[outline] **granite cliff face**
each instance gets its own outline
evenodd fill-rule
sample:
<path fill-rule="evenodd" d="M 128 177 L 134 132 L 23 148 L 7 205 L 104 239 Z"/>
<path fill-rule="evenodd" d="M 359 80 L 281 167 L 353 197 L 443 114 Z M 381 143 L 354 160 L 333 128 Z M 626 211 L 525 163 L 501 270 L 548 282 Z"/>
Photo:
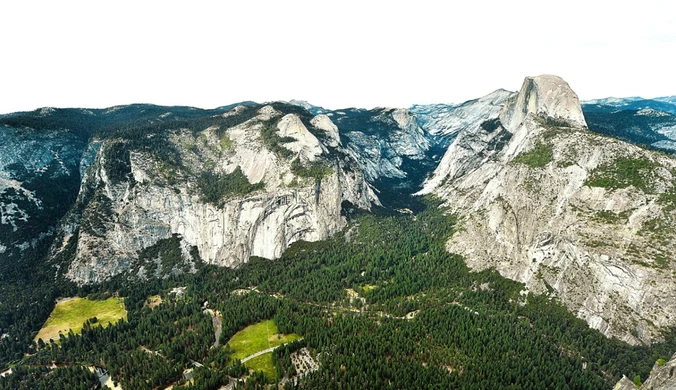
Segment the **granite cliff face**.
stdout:
<path fill-rule="evenodd" d="M 464 255 L 469 266 L 476 270 L 495 268 L 504 276 L 523 282 L 530 291 L 552 294 L 592 327 L 631 343 L 647 343 L 658 339 L 661 328 L 672 325 L 676 319 L 676 279 L 671 271 L 676 239 L 671 228 L 675 220 L 674 181 L 676 174 L 676 159 L 587 131 L 577 96 L 562 79 L 554 76 L 539 76 L 526 79 L 520 92 L 505 103 L 500 115 L 458 135 L 421 193 L 436 193 L 462 218 L 462 229 L 448 242 L 448 250 Z"/>
<path fill-rule="evenodd" d="M 663 361 L 656 362 L 653 367 L 648 378 L 638 387 L 628 378 L 625 376 L 614 386 L 613 390 L 672 390 L 676 389 L 676 354 L 667 362 Z"/>
<path fill-rule="evenodd" d="M 175 235 L 182 239 L 184 260 L 193 268 L 195 259 L 189 255 L 193 246 L 203 262 L 225 266 L 233 266 L 247 261 L 250 256 L 277 258 L 292 243 L 299 240 L 314 241 L 324 239 L 343 228 L 347 222 L 341 214 L 343 201 L 367 210 L 379 201 L 352 159 L 337 148 L 334 129 L 326 118 L 301 118 L 297 113 L 284 113 L 284 106 L 264 106 L 245 121 L 233 126 L 217 125 L 195 129 L 171 129 L 165 133 L 166 143 L 162 147 L 175 152 L 161 158 L 146 147 L 123 138 L 107 139 L 101 142 L 93 164 L 87 171 L 76 205 L 63 222 L 51 254 L 60 273 L 81 284 L 98 282 L 135 267 L 141 251 Z M 249 189 L 207 199 L 203 187 L 211 188 L 205 178 L 206 173 L 209 181 L 244 179 Z M 73 259 L 62 265 L 57 260 L 69 256 Z M 237 115 L 237 108 L 222 115 Z"/>
<path fill-rule="evenodd" d="M 420 181 L 418 177 L 411 177 L 411 165 L 406 163 L 413 161 L 424 161 L 430 148 L 431 144 L 422 128 L 418 125 L 417 118 L 407 109 L 377 109 L 371 110 L 349 109 L 331 112 L 327 114 L 340 130 L 347 153 L 353 156 L 358 162 L 367 179 L 372 182 L 385 179 L 398 179 L 409 183 L 403 185 L 414 185 L 411 181 L 415 182 Z"/>
<path fill-rule="evenodd" d="M 428 152 L 431 144 L 412 113 L 403 109 L 348 110 L 332 112 L 280 103 L 265 105 L 247 102 L 211 110 L 143 105 L 119 106 L 103 110 L 47 109 L 3 116 L 0 176 L 3 236 L 0 251 L 8 261 L 13 256 L 28 256 L 26 249 L 43 242 L 39 252 L 29 256 L 38 260 L 46 254 L 57 277 L 64 276 L 80 284 L 100 282 L 125 271 L 140 277 L 193 271 L 200 261 L 225 266 L 235 266 L 254 256 L 276 259 L 293 241 L 324 239 L 346 226 L 345 207 L 367 209 L 381 204 L 379 197 L 389 194 L 389 187 L 405 188 L 410 192 L 422 183 L 421 165 L 425 172 L 431 168 Z M 174 252 L 167 254 L 157 248 L 171 248 Z"/>
<path fill-rule="evenodd" d="M 471 131 L 487 120 L 496 118 L 501 111 L 504 104 L 514 93 L 503 89 L 499 89 L 481 98 L 468 101 L 458 105 L 437 104 L 429 105 L 414 105 L 411 110 L 417 118 L 422 128 L 431 135 L 434 142 L 446 150 L 460 132 Z"/>
<path fill-rule="evenodd" d="M 501 122 L 509 129 L 514 129 L 523 124 L 528 115 L 542 116 L 562 120 L 575 127 L 587 127 L 581 108 L 579 99 L 566 82 L 559 77 L 551 75 L 543 75 L 535 77 L 526 77 L 520 91 L 508 101 L 500 116 Z"/>

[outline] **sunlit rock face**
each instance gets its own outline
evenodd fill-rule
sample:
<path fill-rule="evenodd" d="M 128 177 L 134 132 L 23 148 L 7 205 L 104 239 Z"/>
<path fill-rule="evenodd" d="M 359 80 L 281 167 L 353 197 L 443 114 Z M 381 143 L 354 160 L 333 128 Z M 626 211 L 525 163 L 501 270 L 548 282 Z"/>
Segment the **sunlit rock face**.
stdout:
<path fill-rule="evenodd" d="M 674 209 L 666 200 L 674 187 L 676 164 L 673 158 L 587 131 L 577 96 L 563 80 L 554 76 L 527 77 L 520 92 L 506 101 L 499 115 L 458 134 L 421 192 L 437 194 L 461 219 L 461 229 L 448 241 L 448 250 L 464 255 L 469 266 L 476 270 L 495 268 L 504 276 L 523 282 L 529 291 L 553 294 L 572 311 L 608 336 L 615 336 L 633 344 L 655 342 L 664 327 L 674 325 L 676 318 L 676 286 L 669 259 L 674 258 L 676 243 L 672 227 L 675 220 Z M 630 161 L 641 161 L 638 176 L 626 177 L 624 166 Z M 612 185 L 614 178 L 624 181 L 619 185 Z M 603 177 L 611 177 L 604 185 Z"/>
<path fill-rule="evenodd" d="M 496 118 L 500 113 L 506 101 L 516 93 L 500 89 L 478 99 L 471 100 L 458 105 L 446 104 L 414 105 L 411 109 L 423 129 L 431 135 L 431 139 L 445 149 L 449 146 L 459 133 L 473 130 L 486 120 Z"/>
<path fill-rule="evenodd" d="M 77 204 L 62 223 L 57 241 L 52 250 L 52 258 L 58 258 L 63 251 L 73 251 L 73 259 L 63 272 L 70 279 L 83 284 L 102 281 L 133 268 L 142 250 L 177 234 L 187 248 L 184 252 L 185 260 L 191 262 L 190 248 L 194 247 L 203 262 L 224 266 L 237 266 L 253 256 L 277 259 L 290 244 L 299 240 L 314 241 L 325 239 L 343 228 L 347 220 L 341 215 L 343 202 L 367 210 L 379 202 L 377 197 L 359 169 L 356 161 L 339 149 L 335 131 L 326 119 L 303 120 L 296 114 L 283 112 L 265 105 L 251 119 L 225 129 L 210 127 L 202 129 L 173 129 L 169 132 L 167 145 L 175 151 L 183 166 L 177 169 L 156 156 L 132 145 L 125 138 L 103 140 L 91 167 L 87 170 Z M 236 171 L 241 172 L 249 183 L 259 186 L 251 192 L 227 195 L 217 204 L 205 200 L 199 185 L 200 175 L 207 171 L 227 175 Z M 325 168 L 321 177 L 303 176 L 292 168 L 294 162 L 299 165 L 320 164 Z M 273 152 L 262 134 L 265 128 L 273 125 L 282 153 Z M 321 128 L 310 131 L 311 123 L 318 123 Z M 124 149 L 125 154 L 111 152 Z"/>

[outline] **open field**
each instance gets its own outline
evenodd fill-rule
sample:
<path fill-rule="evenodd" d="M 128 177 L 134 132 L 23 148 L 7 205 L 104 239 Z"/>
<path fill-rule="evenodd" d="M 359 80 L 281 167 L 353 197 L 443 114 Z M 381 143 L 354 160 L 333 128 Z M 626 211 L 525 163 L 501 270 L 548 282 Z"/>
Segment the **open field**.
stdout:
<path fill-rule="evenodd" d="M 268 352 L 260 356 L 258 356 L 246 362 L 244 365 L 248 368 L 253 371 L 261 371 L 265 374 L 266 378 L 272 381 L 277 380 L 277 371 L 272 361 L 272 352 Z"/>
<path fill-rule="evenodd" d="M 266 320 L 249 326 L 235 334 L 228 342 L 233 351 L 232 359 L 242 359 L 257 352 L 283 344 L 295 341 L 301 337 L 296 334 L 287 334 L 289 335 L 278 334 L 278 330 L 273 320 Z"/>
<path fill-rule="evenodd" d="M 267 320 L 247 327 L 234 335 L 227 343 L 233 349 L 232 359 L 242 359 L 258 352 L 297 340 L 301 337 L 296 334 L 279 334 L 276 326 L 273 320 Z M 277 372 L 272 362 L 272 352 L 267 352 L 248 361 L 244 365 L 252 371 L 262 371 L 269 380 L 277 380 Z"/>
<path fill-rule="evenodd" d="M 59 302 L 54 309 L 46 322 L 35 338 L 36 341 L 41 338 L 46 344 L 50 339 L 59 340 L 59 333 L 67 334 L 70 328 L 76 335 L 81 332 L 84 322 L 91 318 L 96 317 L 98 321 L 95 325 L 107 326 L 108 324 L 117 322 L 121 318 L 127 319 L 127 313 L 124 306 L 124 298 L 112 298 L 100 301 L 95 301 L 84 298 L 75 298 Z"/>

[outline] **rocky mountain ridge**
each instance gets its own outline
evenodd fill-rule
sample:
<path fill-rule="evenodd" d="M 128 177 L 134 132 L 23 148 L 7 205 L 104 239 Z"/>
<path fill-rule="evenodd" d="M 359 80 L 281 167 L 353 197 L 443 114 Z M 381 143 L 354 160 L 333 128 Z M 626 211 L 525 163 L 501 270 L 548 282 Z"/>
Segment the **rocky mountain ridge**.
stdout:
<path fill-rule="evenodd" d="M 252 117 L 233 127 L 223 128 L 214 125 L 201 130 L 172 129 L 167 136 L 168 146 L 175 145 L 180 164 L 171 165 L 161 158 L 121 139 L 105 140 L 84 181 L 83 189 L 74 208 L 82 211 L 69 215 L 52 250 L 53 258 L 75 246 L 74 258 L 64 273 L 69 279 L 82 283 L 99 282 L 133 267 L 140 251 L 177 234 L 184 244 L 182 257 L 191 264 L 190 248 L 194 247 L 202 262 L 231 267 L 246 261 L 251 256 L 276 258 L 293 242 L 300 240 L 314 241 L 324 239 L 343 228 L 347 220 L 341 215 L 343 201 L 367 210 L 379 201 L 352 160 L 338 151 L 327 148 L 306 126 L 297 114 L 280 111 L 272 106 L 264 106 Z M 242 187 L 222 193 L 230 184 Z M 111 171 L 127 168 L 122 176 Z M 216 197 L 204 192 L 216 191 Z M 229 111 L 224 116 L 237 114 Z"/>
<path fill-rule="evenodd" d="M 463 218 L 463 229 L 449 241 L 447 250 L 464 255 L 469 266 L 476 270 L 495 268 L 504 276 L 523 282 L 530 291 L 552 294 L 592 327 L 631 343 L 652 342 L 659 334 L 661 328 L 673 325 L 674 277 L 671 267 L 675 237 L 669 227 L 675 222 L 673 198 L 676 161 L 672 158 L 593 133 L 588 130 L 576 95 L 563 80 L 552 75 L 526 79 L 520 92 L 505 104 L 497 120 L 487 121 L 470 131 L 460 133 L 421 192 L 438 194 L 452 210 Z"/>
<path fill-rule="evenodd" d="M 658 111 L 670 113 L 676 115 L 676 98 L 672 96 L 670 97 L 663 97 L 651 99 L 647 99 L 640 97 L 618 98 L 607 98 L 584 101 L 582 102 L 584 110 L 592 110 L 609 112 L 625 110 L 637 110 L 650 109 Z"/>
<path fill-rule="evenodd" d="M 500 112 L 506 100 L 515 93 L 503 89 L 499 89 L 481 98 L 468 101 L 458 105 L 437 104 L 429 105 L 414 105 L 410 110 L 417 116 L 422 128 L 432 135 L 439 145 L 445 150 L 460 132 L 466 131 L 470 131 L 475 128 L 484 121 L 496 118 Z"/>
<path fill-rule="evenodd" d="M 414 106 L 410 109 L 348 109 L 331 111 L 302 102 L 260 104 L 245 102 L 213 110 L 139 105 L 113 107 L 105 110 L 46 109 L 0 117 L 5 147 L 0 155 L 0 201 L 4 234 L 0 240 L 0 264 L 38 257 L 49 243 L 48 262 L 56 277 L 65 277 L 80 284 L 97 283 L 123 272 L 140 279 L 194 271 L 202 262 L 234 267 L 253 256 L 276 258 L 293 242 L 322 240 L 343 229 L 351 208 L 404 210 L 412 193 L 438 195 L 462 220 L 463 228 L 449 241 L 448 250 L 462 254 L 473 269 L 494 268 L 507 277 L 524 283 L 529 291 L 550 294 L 595 328 L 631 343 L 648 343 L 659 338 L 660 331 L 674 323 L 674 277 L 671 264 L 674 254 L 674 159 L 597 133 L 641 144 L 665 145 L 673 138 L 671 114 L 649 108 L 633 111 L 601 101 L 582 105 L 564 80 L 548 75 L 526 78 L 520 92 L 498 90 L 484 97 L 457 105 Z M 27 158 L 36 150 L 43 158 Z M 64 190 L 56 195 L 47 188 Z"/>
<path fill-rule="evenodd" d="M 292 243 L 299 240 L 313 241 L 325 239 L 346 225 L 345 212 L 354 207 L 366 210 L 379 205 L 386 190 L 381 181 L 388 180 L 407 192 L 421 183 L 421 179 L 411 178 L 408 166 L 402 167 L 403 160 L 425 160 L 429 142 L 413 115 L 405 109 L 361 110 L 313 115 L 304 109 L 281 103 L 258 105 L 247 102 L 243 105 L 206 111 L 180 107 L 132 106 L 93 111 L 44 109 L 31 113 L 19 113 L 5 118 L 7 146 L 17 148 L 22 138 L 16 134 L 72 134 L 79 142 L 69 158 L 74 185 L 69 190 L 70 200 L 62 205 L 62 213 L 54 217 L 45 234 L 55 237 L 48 257 L 57 277 L 64 276 L 78 283 L 98 283 L 124 271 L 142 277 L 192 271 L 202 262 L 227 266 L 239 265 L 251 256 L 277 258 Z M 22 155 L 13 151 L 5 165 L 3 193 L 13 196 L 17 176 L 10 169 Z M 28 212 L 10 201 L 3 203 L 3 225 L 12 229 L 13 215 Z M 59 164 L 57 152 L 48 155 L 47 164 Z M 29 177 L 42 167 L 23 169 Z M 26 243 L 16 243 L 18 253 L 23 253 Z M 156 251 L 173 247 L 171 254 Z M 341 124 L 342 132 L 332 120 Z"/>

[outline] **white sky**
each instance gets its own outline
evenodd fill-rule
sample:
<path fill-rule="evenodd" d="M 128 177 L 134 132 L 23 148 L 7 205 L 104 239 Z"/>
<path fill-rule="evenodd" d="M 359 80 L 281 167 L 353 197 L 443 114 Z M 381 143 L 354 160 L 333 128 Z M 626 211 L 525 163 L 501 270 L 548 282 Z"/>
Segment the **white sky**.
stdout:
<path fill-rule="evenodd" d="M 518 90 L 525 76 L 550 73 L 564 77 L 583 100 L 617 95 L 652 97 L 676 94 L 676 0 L 611 1 L 578 0 L 500 1 L 351 1 L 151 1 L 4 1 L 0 3 L 0 113 L 34 109 L 43 106 L 96 108 L 137 102 L 210 108 L 245 100 L 263 101 L 299 99 L 329 108 L 390 106 L 407 107 L 415 103 L 457 103 L 484 95 L 498 88 Z"/>

